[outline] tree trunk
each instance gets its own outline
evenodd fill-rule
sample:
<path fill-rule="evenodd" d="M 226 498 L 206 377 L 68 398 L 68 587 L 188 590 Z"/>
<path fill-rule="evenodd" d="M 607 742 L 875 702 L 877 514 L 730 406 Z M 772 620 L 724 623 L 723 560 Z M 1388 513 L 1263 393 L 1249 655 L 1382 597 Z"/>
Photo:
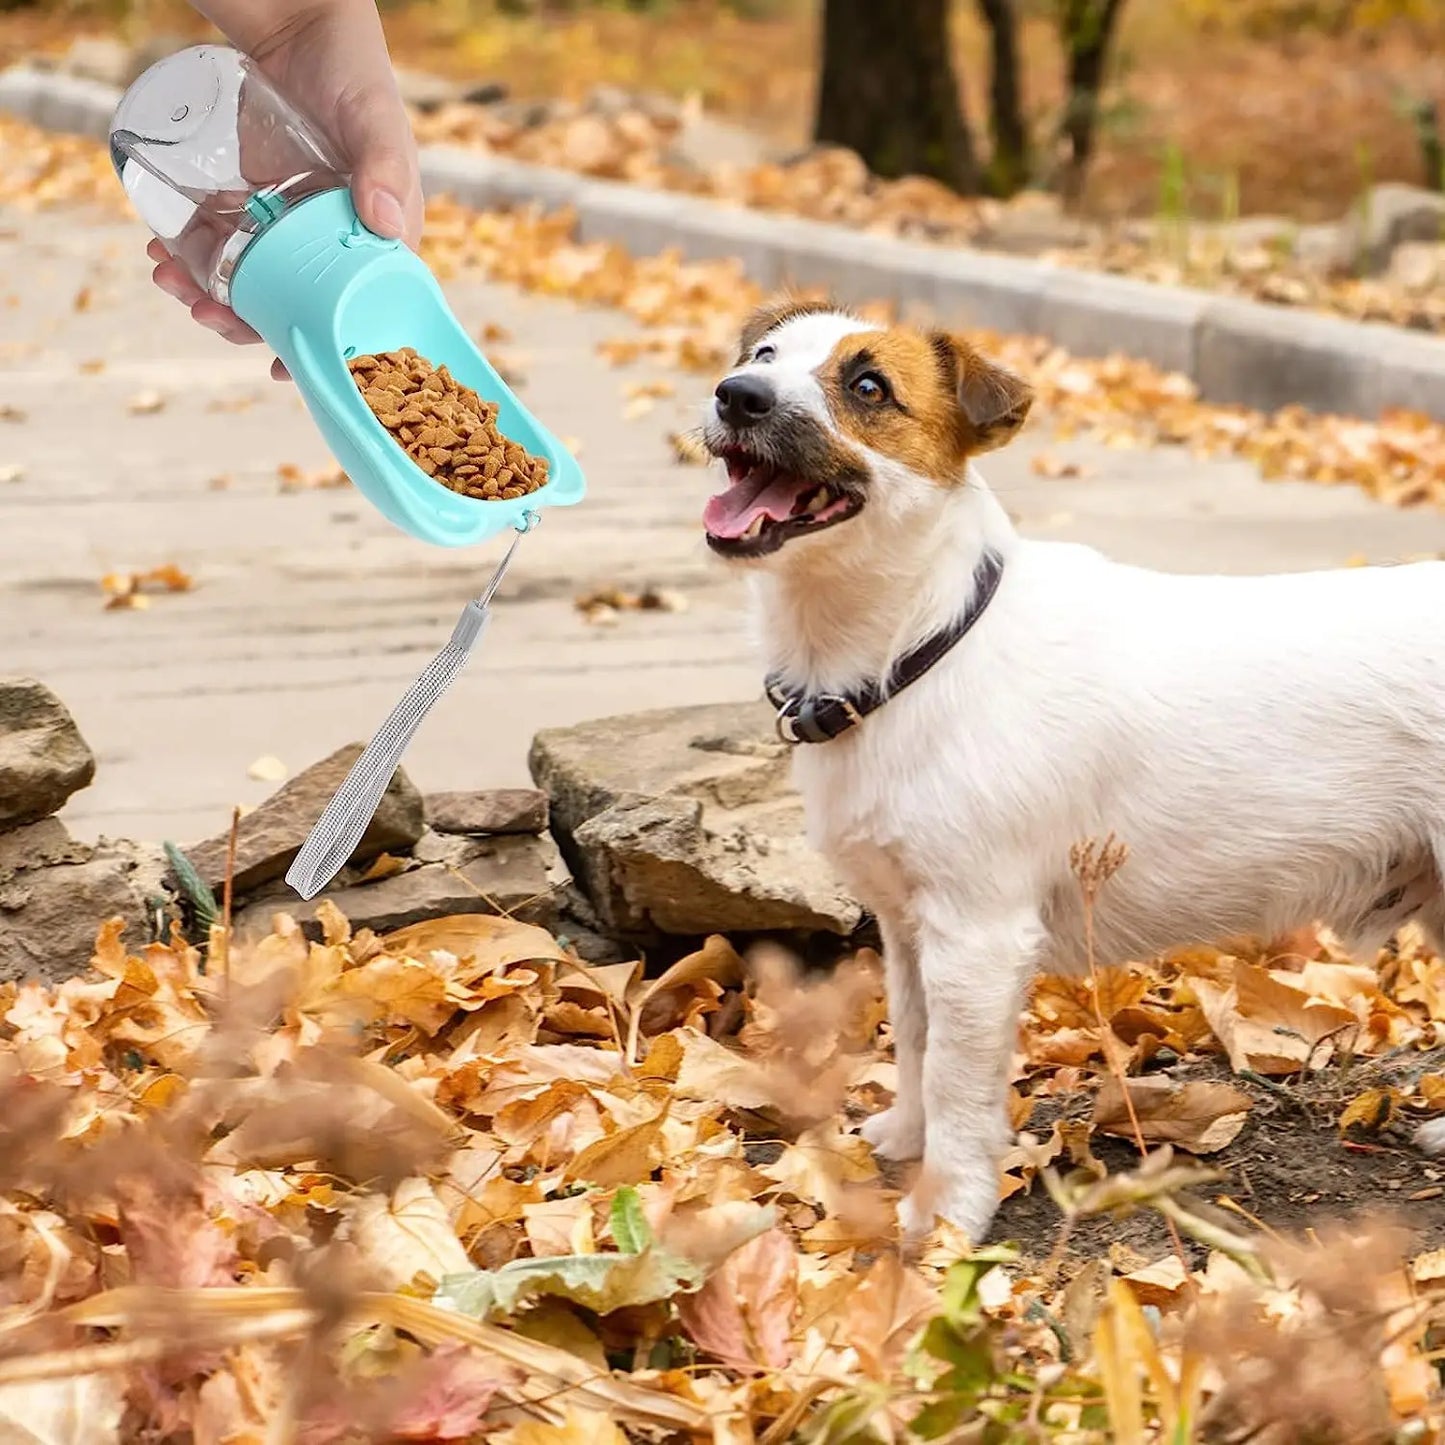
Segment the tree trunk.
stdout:
<path fill-rule="evenodd" d="M 965 193 L 976 193 L 980 179 L 970 133 L 964 116 L 949 43 L 949 0 L 824 0 L 822 71 L 814 139 L 855 150 L 876 174 L 891 178 L 912 174 L 929 175 Z"/>
<path fill-rule="evenodd" d="M 1057 0 L 1060 35 L 1066 58 L 1067 93 L 1060 135 L 1066 148 L 1059 189 L 1072 198 L 1080 193 L 1096 137 L 1100 97 L 1112 43 L 1125 0 Z"/>
<path fill-rule="evenodd" d="M 978 0 L 978 5 L 989 30 L 991 51 L 990 113 L 992 152 L 986 175 L 987 187 L 992 194 L 1003 197 L 1011 196 L 1028 183 L 1031 168 L 1028 129 L 1023 116 L 1018 28 L 1018 19 L 1013 0 Z"/>
<path fill-rule="evenodd" d="M 1432 190 L 1445 192 L 1445 136 L 1442 132 L 1440 108 L 1433 99 L 1426 98 L 1419 101 L 1413 108 L 1425 177 L 1425 185 Z"/>

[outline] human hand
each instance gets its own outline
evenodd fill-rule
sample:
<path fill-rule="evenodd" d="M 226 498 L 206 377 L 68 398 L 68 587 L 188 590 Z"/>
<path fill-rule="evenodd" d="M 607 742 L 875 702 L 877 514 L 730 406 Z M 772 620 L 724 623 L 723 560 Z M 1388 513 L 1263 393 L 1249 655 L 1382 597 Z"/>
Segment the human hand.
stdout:
<path fill-rule="evenodd" d="M 333 143 L 352 170 L 351 192 L 361 221 L 380 236 L 399 238 L 415 248 L 421 235 L 423 204 L 416 146 L 391 65 L 377 9 L 372 0 L 330 0 L 320 5 L 277 0 L 256 4 L 254 0 L 198 1 L 196 5 L 256 64 L 284 96 L 292 99 Z M 211 299 L 158 239 L 146 251 L 155 264 L 154 284 L 189 308 L 196 321 L 236 344 L 250 344 L 261 340 L 232 310 Z M 285 380 L 286 372 L 278 360 L 272 375 Z"/>

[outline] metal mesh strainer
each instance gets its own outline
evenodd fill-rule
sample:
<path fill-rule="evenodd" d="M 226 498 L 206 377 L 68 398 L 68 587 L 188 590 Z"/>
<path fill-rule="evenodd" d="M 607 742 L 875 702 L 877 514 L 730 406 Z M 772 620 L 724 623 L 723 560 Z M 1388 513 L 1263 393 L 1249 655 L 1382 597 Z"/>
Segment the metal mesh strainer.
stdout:
<path fill-rule="evenodd" d="M 355 850 L 375 814 L 408 745 L 422 723 L 462 669 L 486 629 L 490 616 L 490 605 L 523 535 L 536 527 L 538 514 L 529 512 L 483 593 L 467 603 L 450 639 L 419 676 L 376 733 L 327 806 L 286 874 L 286 882 L 305 900 L 313 899 L 336 876 Z"/>

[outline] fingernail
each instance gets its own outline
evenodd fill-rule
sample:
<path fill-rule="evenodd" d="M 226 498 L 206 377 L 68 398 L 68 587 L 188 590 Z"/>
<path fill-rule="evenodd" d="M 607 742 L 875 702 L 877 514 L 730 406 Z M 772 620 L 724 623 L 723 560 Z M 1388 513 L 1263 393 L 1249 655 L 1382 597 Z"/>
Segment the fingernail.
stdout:
<path fill-rule="evenodd" d="M 371 214 L 370 225 L 377 234 L 392 238 L 402 238 L 406 228 L 405 214 L 400 201 L 388 191 L 379 189 L 372 192 L 370 208 Z"/>

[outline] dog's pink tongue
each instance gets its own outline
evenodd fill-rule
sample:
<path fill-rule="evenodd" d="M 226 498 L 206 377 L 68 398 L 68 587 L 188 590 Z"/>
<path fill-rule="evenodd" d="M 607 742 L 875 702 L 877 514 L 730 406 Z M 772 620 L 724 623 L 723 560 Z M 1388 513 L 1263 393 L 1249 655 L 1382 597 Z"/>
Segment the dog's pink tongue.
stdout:
<path fill-rule="evenodd" d="M 710 498 L 704 511 L 704 525 L 712 536 L 728 539 L 740 539 L 760 516 L 777 522 L 787 520 L 792 514 L 799 488 L 798 480 L 785 474 L 765 474 L 761 479 L 746 477 L 723 492 Z"/>

